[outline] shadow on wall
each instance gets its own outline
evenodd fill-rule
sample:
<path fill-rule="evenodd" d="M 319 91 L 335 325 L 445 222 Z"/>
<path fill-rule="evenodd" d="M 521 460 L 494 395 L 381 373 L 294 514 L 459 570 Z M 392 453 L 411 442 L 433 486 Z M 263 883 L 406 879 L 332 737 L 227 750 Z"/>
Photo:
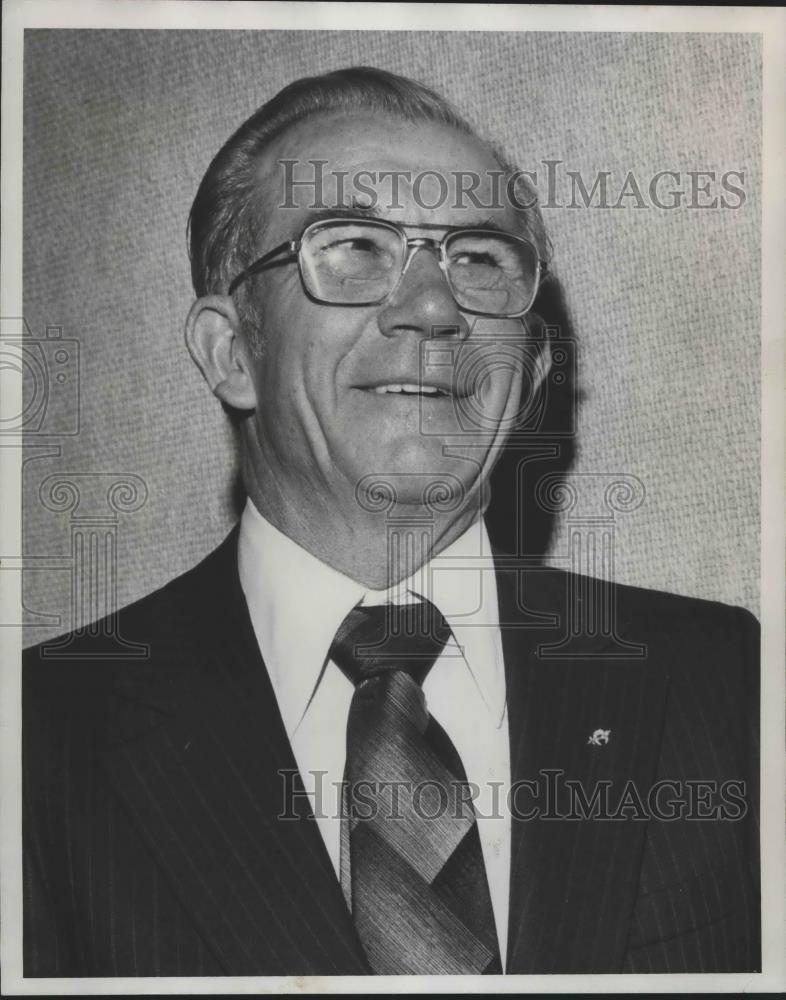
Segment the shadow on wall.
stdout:
<path fill-rule="evenodd" d="M 535 493 L 538 482 L 545 476 L 567 477 L 576 455 L 576 435 L 581 394 L 578 386 L 576 342 L 561 285 L 555 277 L 542 285 L 527 321 L 534 346 L 548 340 L 553 365 L 541 388 L 533 393 L 525 381 L 522 392 L 521 418 L 492 474 L 491 481 L 491 499 L 486 518 L 491 544 L 509 553 L 542 560 L 548 550 L 555 527 L 556 515 L 537 502 Z M 245 504 L 246 496 L 239 469 L 230 484 L 231 508 L 239 519 Z M 239 415 L 227 410 L 228 415 L 237 429 Z"/>
<path fill-rule="evenodd" d="M 557 518 L 555 511 L 546 510 L 536 499 L 536 486 L 546 476 L 565 480 L 575 459 L 579 409 L 583 398 L 578 379 L 577 345 L 562 287 L 555 277 L 543 284 L 527 320 L 534 343 L 548 341 L 553 364 L 540 389 L 534 393 L 524 384 L 520 420 L 491 476 L 491 502 L 485 515 L 491 544 L 511 554 L 541 561 L 549 549 Z"/>

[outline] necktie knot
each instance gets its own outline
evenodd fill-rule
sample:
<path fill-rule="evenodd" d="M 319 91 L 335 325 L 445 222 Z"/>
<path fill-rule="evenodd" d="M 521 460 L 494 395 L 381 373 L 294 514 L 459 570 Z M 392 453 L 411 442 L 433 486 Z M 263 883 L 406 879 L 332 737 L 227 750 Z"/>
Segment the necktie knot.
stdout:
<path fill-rule="evenodd" d="M 450 637 L 450 628 L 438 609 L 427 600 L 416 604 L 399 605 L 357 606 L 350 611 L 339 628 L 330 651 L 330 657 L 356 686 L 364 681 L 397 670 L 404 671 L 421 685 Z"/>

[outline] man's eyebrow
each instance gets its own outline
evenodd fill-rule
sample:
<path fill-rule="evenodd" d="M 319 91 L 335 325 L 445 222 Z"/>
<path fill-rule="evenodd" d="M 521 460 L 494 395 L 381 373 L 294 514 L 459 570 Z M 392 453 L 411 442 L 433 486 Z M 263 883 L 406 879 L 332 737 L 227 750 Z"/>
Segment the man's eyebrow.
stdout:
<path fill-rule="evenodd" d="M 489 229 L 500 232 L 509 232 L 505 227 L 500 225 L 497 221 L 492 218 L 486 218 L 488 219 L 467 223 L 462 228 L 469 229 Z"/>
<path fill-rule="evenodd" d="M 319 209 L 310 210 L 303 221 L 307 224 L 335 219 L 348 218 L 381 220 L 382 215 L 378 207 L 370 205 L 357 204 L 353 202 L 352 204 Z"/>
<path fill-rule="evenodd" d="M 379 221 L 394 221 L 385 218 L 377 205 L 353 204 L 310 210 L 303 220 L 304 225 L 308 225 L 318 222 L 344 218 L 355 219 L 367 219 Z M 492 230 L 498 232 L 510 232 L 491 217 L 482 220 L 469 222 L 459 225 L 444 223 L 405 222 L 397 223 L 407 228 L 416 228 L 448 231 L 464 229 L 471 230 Z"/>

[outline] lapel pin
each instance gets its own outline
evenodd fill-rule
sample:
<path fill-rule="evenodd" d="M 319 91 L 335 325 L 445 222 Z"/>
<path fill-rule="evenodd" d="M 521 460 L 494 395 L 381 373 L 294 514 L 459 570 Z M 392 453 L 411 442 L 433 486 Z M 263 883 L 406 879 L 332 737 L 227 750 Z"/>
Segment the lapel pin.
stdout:
<path fill-rule="evenodd" d="M 596 729 L 588 739 L 587 741 L 588 745 L 599 746 L 609 744 L 611 729 Z"/>

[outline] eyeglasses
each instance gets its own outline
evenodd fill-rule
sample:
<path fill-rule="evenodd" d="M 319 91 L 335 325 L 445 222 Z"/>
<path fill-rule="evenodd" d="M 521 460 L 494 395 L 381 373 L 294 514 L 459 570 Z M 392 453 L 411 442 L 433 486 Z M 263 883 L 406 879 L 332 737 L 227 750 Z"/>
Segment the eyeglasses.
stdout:
<path fill-rule="evenodd" d="M 303 285 L 308 295 L 317 302 L 336 305 L 380 305 L 394 292 L 418 250 L 427 249 L 438 253 L 440 266 L 459 308 L 468 313 L 499 318 L 521 317 L 531 308 L 546 267 L 533 243 L 517 235 L 492 229 L 448 227 L 430 224 L 406 226 L 382 220 L 347 218 L 336 218 L 308 224 L 298 240 L 284 242 L 260 258 L 234 278 L 229 287 L 230 295 L 248 278 L 286 260 L 274 260 L 285 254 L 297 260 Z M 449 230 L 441 239 L 407 236 L 407 230 Z"/>

